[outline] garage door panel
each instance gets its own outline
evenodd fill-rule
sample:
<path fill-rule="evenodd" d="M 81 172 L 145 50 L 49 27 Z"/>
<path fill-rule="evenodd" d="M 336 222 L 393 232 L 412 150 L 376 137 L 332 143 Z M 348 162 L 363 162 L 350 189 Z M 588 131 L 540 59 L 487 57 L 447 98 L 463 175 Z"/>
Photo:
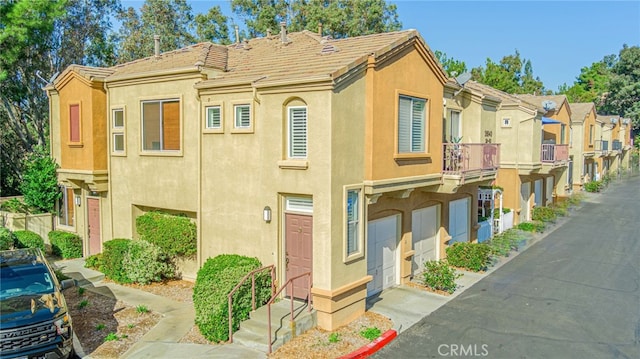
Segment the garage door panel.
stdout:
<path fill-rule="evenodd" d="M 412 273 L 416 275 L 424 270 L 424 263 L 430 260 L 437 260 L 437 246 L 438 238 L 439 216 L 440 206 L 433 206 L 418 210 L 412 212 L 412 235 L 414 255 L 412 266 Z"/>
<path fill-rule="evenodd" d="M 449 205 L 449 231 L 452 238 L 449 243 L 460 242 L 467 242 L 469 239 L 468 235 L 469 217 L 469 198 L 463 198 L 463 199 L 452 201 Z"/>
<path fill-rule="evenodd" d="M 396 284 L 397 243 L 398 231 L 398 216 L 393 216 L 369 222 L 367 234 L 367 273 L 373 277 L 372 281 L 368 283 L 367 288 L 368 295 L 372 295 Z"/>

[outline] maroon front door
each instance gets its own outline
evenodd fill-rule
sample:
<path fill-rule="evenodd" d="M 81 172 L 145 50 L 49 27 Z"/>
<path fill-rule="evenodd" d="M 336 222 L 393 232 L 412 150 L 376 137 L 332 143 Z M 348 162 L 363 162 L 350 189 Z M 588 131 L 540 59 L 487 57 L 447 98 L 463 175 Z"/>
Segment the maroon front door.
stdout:
<path fill-rule="evenodd" d="M 99 199 L 93 198 L 87 198 L 88 231 L 89 243 L 89 255 L 97 254 L 101 252 L 100 222 L 100 204 Z"/>
<path fill-rule="evenodd" d="M 308 272 L 312 272 L 312 216 L 286 213 L 285 216 L 285 247 L 286 251 L 285 256 L 286 276 L 285 280 L 289 279 Z M 293 298 L 305 299 L 309 296 L 308 285 L 310 278 L 305 276 L 293 282 Z M 288 287 L 287 289 L 287 296 L 291 296 Z"/>

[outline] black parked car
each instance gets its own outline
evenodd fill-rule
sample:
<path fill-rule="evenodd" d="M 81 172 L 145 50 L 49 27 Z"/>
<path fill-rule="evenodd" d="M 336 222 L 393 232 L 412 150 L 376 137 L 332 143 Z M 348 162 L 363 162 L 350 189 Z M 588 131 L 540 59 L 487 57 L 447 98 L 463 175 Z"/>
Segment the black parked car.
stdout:
<path fill-rule="evenodd" d="M 52 359 L 73 357 L 73 337 L 72 322 L 61 290 L 76 285 L 73 279 L 58 281 L 53 270 L 40 250 L 36 248 L 15 250 L 0 251 L 0 359 L 11 358 L 41 358 Z"/>

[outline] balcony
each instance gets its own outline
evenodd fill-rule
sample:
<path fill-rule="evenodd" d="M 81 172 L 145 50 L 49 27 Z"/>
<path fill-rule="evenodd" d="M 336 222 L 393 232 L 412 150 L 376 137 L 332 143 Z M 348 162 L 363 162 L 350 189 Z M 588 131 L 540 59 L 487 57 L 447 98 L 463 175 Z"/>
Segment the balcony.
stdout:
<path fill-rule="evenodd" d="M 555 164 L 553 165 L 563 164 L 567 162 L 569 158 L 569 154 L 568 145 L 564 144 L 542 144 L 541 151 L 541 162 L 544 164 Z"/>
<path fill-rule="evenodd" d="M 618 140 L 613 140 L 612 143 L 612 150 L 615 151 L 621 151 L 622 149 L 622 142 Z"/>
<path fill-rule="evenodd" d="M 606 156 L 609 150 L 609 141 L 605 140 L 596 140 L 595 143 L 595 151 L 601 155 L 604 156 Z"/>
<path fill-rule="evenodd" d="M 443 170 L 444 180 L 453 180 L 455 186 L 459 186 L 471 180 L 494 180 L 499 164 L 499 154 L 500 144 L 447 143 L 443 145 Z"/>

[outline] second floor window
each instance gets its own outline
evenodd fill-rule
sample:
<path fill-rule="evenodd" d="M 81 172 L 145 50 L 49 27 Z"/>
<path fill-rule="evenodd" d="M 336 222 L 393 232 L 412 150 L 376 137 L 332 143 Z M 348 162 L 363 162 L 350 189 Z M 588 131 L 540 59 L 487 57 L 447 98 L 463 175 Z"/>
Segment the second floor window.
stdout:
<path fill-rule="evenodd" d="M 589 144 L 591 145 L 593 144 L 594 130 L 594 125 L 590 125 L 589 130 Z"/>
<path fill-rule="evenodd" d="M 124 123 L 124 111 L 122 108 L 112 109 L 112 137 L 113 141 L 112 146 L 112 151 L 115 152 L 121 153 L 125 151 L 125 146 Z"/>
<path fill-rule="evenodd" d="M 146 101 L 142 102 L 142 149 L 145 151 L 175 151 L 180 150 L 180 105 L 179 100 L 174 100 Z"/>
<path fill-rule="evenodd" d="M 249 104 L 244 104 L 242 105 L 235 105 L 234 108 L 235 119 L 234 123 L 234 127 L 240 129 L 251 128 L 251 113 Z"/>
<path fill-rule="evenodd" d="M 222 120 L 221 111 L 221 106 L 211 106 L 206 108 L 206 129 L 221 129 Z"/>
<path fill-rule="evenodd" d="M 399 96 L 398 131 L 398 153 L 425 153 L 426 107 L 426 100 L 418 98 L 405 96 Z"/>
<path fill-rule="evenodd" d="M 307 108 L 303 106 L 299 107 L 289 107 L 288 116 L 288 158 L 307 158 Z"/>
<path fill-rule="evenodd" d="M 80 121 L 80 105 L 74 104 L 69 106 L 69 142 L 73 142 L 76 143 L 81 142 Z"/>

